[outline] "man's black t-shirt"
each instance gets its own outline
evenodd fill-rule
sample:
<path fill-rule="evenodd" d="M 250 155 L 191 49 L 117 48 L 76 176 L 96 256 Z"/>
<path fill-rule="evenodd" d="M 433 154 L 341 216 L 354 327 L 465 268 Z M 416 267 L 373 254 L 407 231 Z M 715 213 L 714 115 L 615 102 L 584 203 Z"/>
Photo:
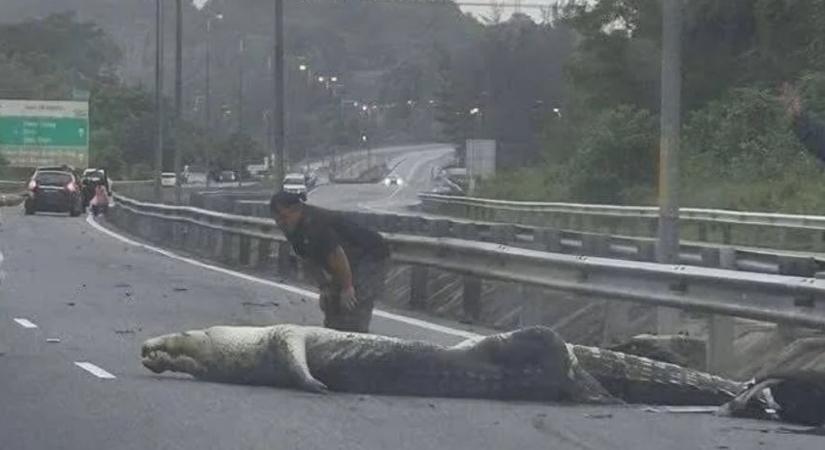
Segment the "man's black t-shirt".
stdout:
<path fill-rule="evenodd" d="M 328 256 L 340 245 L 348 257 L 351 266 L 355 266 L 365 259 L 380 260 L 389 257 L 389 247 L 379 233 L 359 225 L 348 219 L 338 212 L 326 210 L 308 205 L 303 205 L 303 218 L 295 230 L 286 236 L 295 251 L 300 257 L 309 259 L 318 265 L 325 268 Z"/>

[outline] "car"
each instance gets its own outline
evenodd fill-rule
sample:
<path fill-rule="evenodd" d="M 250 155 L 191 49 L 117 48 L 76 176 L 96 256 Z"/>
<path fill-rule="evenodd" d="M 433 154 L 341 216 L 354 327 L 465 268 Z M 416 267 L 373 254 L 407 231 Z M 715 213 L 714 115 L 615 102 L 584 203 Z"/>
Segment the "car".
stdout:
<path fill-rule="evenodd" d="M 218 176 L 218 180 L 216 181 L 223 182 L 230 182 L 237 181 L 237 177 L 235 172 L 230 170 L 224 170 L 226 171 L 221 171 Z"/>
<path fill-rule="evenodd" d="M 174 187 L 176 184 L 176 174 L 173 172 L 162 172 L 161 177 L 161 185 L 167 187 Z"/>
<path fill-rule="evenodd" d="M 384 180 L 384 184 L 387 186 L 401 186 L 403 185 L 403 181 L 399 175 L 395 174 L 389 174 Z"/>
<path fill-rule="evenodd" d="M 70 169 L 53 170 L 55 168 L 38 168 L 32 176 L 28 184 L 28 190 L 24 205 L 24 211 L 26 215 L 32 215 L 39 211 L 58 212 L 68 212 L 71 217 L 79 216 L 84 210 L 80 184 L 74 172 Z"/>
<path fill-rule="evenodd" d="M 306 179 L 304 175 L 299 173 L 292 173 L 286 175 L 283 181 L 283 191 L 301 194 L 306 194 L 307 192 Z"/>

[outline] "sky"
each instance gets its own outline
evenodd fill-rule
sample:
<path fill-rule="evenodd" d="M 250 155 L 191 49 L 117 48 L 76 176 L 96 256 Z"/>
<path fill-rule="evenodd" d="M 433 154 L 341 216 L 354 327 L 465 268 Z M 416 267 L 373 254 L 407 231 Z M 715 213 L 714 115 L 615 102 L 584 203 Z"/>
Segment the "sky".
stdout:
<path fill-rule="evenodd" d="M 491 11 L 491 7 L 479 6 L 461 6 L 460 9 L 465 12 L 470 13 L 477 17 L 488 16 Z M 529 15 L 537 21 L 541 20 L 540 11 L 536 8 L 524 8 L 520 11 L 525 14 Z M 522 0 L 523 3 L 547 3 L 548 5 L 555 2 L 555 0 Z M 513 8 L 502 8 L 504 19 L 507 19 L 514 10 Z M 209 0 L 193 0 L 193 3 L 200 8 Z M 474 3 L 487 3 L 492 4 L 497 3 L 496 1 L 488 0 L 470 0 Z M 501 3 L 516 3 L 518 0 L 505 0 Z"/>

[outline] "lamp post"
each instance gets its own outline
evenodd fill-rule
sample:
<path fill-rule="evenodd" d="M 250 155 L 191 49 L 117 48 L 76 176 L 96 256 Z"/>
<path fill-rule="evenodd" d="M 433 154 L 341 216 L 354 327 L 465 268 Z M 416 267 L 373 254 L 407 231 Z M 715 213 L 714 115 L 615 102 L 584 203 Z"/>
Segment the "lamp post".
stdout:
<path fill-rule="evenodd" d="M 211 84 L 210 86 L 211 76 L 211 24 L 213 19 L 222 20 L 223 14 L 214 14 L 207 18 L 206 27 L 207 34 L 206 41 L 205 74 L 205 130 L 210 131 L 212 126 L 211 105 Z M 207 145 L 206 149 L 205 160 L 207 175 L 206 182 L 207 188 L 210 183 L 211 161 L 209 149 Z"/>
<path fill-rule="evenodd" d="M 156 114 L 156 138 L 155 161 L 155 176 L 154 193 L 156 200 L 162 201 L 162 188 L 161 183 L 163 156 L 163 123 L 164 111 L 162 98 L 163 84 L 163 0 L 156 0 L 156 50 L 155 73 L 155 92 Z"/>

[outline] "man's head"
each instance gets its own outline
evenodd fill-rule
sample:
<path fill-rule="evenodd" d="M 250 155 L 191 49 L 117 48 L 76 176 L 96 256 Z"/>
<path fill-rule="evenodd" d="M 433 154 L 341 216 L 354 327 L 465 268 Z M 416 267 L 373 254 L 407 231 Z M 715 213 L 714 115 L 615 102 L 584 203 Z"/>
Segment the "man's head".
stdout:
<path fill-rule="evenodd" d="M 294 231 L 301 219 L 303 210 L 303 203 L 306 197 L 304 195 L 284 191 L 280 191 L 273 195 L 270 201 L 270 210 L 279 227 L 286 232 L 290 232 Z"/>

